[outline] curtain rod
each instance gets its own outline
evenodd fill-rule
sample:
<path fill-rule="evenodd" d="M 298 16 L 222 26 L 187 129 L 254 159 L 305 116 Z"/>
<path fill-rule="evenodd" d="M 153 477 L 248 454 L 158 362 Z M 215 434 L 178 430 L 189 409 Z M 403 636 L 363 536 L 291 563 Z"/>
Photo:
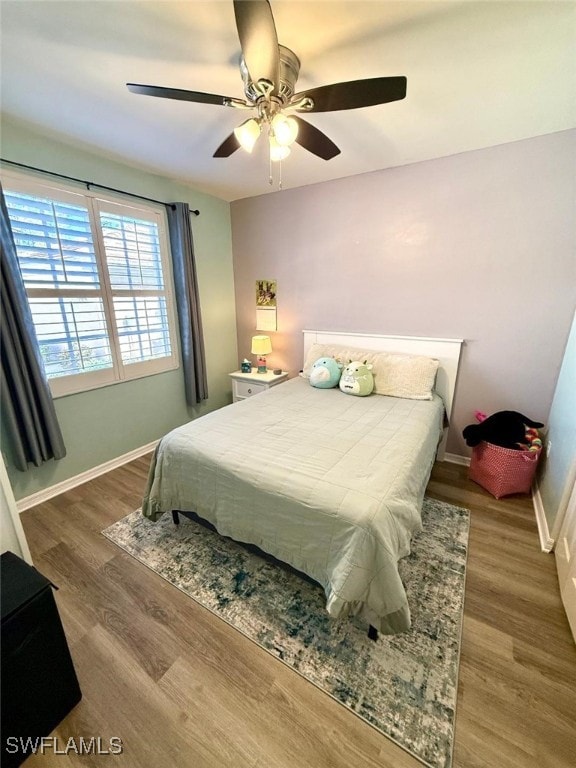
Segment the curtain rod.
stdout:
<path fill-rule="evenodd" d="M 23 168 L 47 174 L 64 179 L 80 183 L 85 185 L 89 191 L 91 186 L 125 195 L 142 200 L 162 205 L 170 205 L 171 209 L 175 209 L 175 205 L 139 195 L 85 180 L 50 171 L 2 158 L 0 158 L 0 162 L 9 164 Z M 191 209 L 190 212 L 199 217 L 200 211 Z"/>

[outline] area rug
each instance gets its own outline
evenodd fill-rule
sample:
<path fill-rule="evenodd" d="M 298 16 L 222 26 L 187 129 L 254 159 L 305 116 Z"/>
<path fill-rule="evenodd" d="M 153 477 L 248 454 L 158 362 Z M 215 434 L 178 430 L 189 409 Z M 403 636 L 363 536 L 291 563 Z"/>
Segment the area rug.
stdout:
<path fill-rule="evenodd" d="M 469 511 L 426 497 L 423 508 L 424 530 L 413 539 L 412 553 L 398 564 L 411 607 L 413 628 L 406 633 L 369 640 L 365 627 L 352 621 L 331 619 L 326 612 L 323 588 L 182 516 L 180 525 L 175 527 L 169 513 L 153 524 L 137 510 L 102 532 L 106 537 L 354 712 L 425 764 L 434 768 L 449 768 L 452 754 L 469 520 Z"/>

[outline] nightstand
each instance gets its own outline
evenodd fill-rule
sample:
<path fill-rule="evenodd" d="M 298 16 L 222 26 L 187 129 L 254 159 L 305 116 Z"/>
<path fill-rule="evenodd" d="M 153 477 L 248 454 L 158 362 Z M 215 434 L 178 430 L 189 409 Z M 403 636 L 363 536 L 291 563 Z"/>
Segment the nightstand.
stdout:
<path fill-rule="evenodd" d="M 244 399 L 251 397 L 287 380 L 289 373 L 284 371 L 280 374 L 275 374 L 269 369 L 265 374 L 257 372 L 257 368 L 252 368 L 251 373 L 244 373 L 237 371 L 229 374 L 232 379 L 233 397 L 233 402 L 237 402 Z"/>

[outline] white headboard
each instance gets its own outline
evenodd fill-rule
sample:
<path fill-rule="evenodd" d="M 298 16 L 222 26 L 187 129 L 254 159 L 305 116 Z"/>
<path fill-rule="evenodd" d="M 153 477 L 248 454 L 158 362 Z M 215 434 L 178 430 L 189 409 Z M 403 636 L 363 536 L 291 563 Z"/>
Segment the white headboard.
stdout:
<path fill-rule="evenodd" d="M 440 364 L 437 375 L 435 390 L 443 398 L 448 418 L 450 417 L 453 401 L 462 343 L 463 339 L 444 339 L 420 337 L 389 336 L 354 333 L 310 330 L 304 330 L 304 360 L 311 345 L 315 343 L 324 344 L 335 344 L 369 350 L 395 352 L 407 354 L 420 355 L 438 359 Z"/>

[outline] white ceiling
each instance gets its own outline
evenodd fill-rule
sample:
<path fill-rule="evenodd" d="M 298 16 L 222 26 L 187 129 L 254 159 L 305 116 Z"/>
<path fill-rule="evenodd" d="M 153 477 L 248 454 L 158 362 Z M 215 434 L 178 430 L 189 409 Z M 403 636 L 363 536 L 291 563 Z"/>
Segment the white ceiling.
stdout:
<path fill-rule="evenodd" d="M 576 3 L 552 0 L 538 1 L 426 2 L 375 0 L 315 1 L 271 0 L 279 41 L 296 52 L 302 63 L 297 90 L 341 81 L 402 74 L 409 78 L 406 100 L 352 111 L 315 114 L 306 117 L 341 147 L 341 155 L 327 162 L 296 146 L 282 167 L 284 189 L 444 156 L 576 127 Z M 237 62 L 240 51 L 231 0 L 176 2 L 169 0 L 58 0 L 1 0 L 1 105 L 3 114 L 26 122 L 52 136 L 144 169 L 189 183 L 198 190 L 229 200 L 270 192 L 264 141 L 251 156 L 240 150 L 227 159 L 212 159 L 213 151 L 246 115 L 230 108 L 139 96 L 127 92 L 126 81 L 167 86 L 244 98 Z"/>

